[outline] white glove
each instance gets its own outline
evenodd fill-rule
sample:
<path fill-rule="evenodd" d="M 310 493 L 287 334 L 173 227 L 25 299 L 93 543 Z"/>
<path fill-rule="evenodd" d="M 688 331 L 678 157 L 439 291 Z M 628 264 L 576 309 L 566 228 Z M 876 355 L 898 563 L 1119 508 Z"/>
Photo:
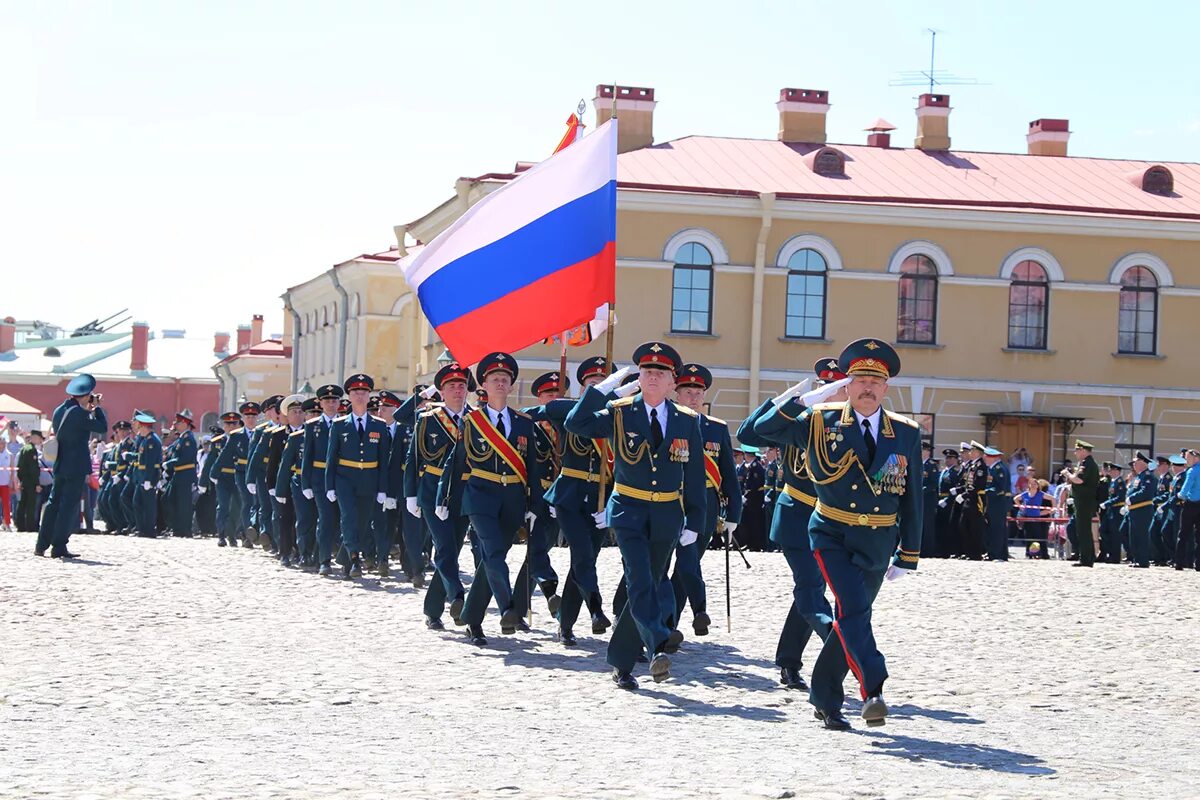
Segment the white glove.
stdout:
<path fill-rule="evenodd" d="M 684 529 L 681 535 L 679 542 L 680 546 L 688 546 L 695 543 L 698 539 L 698 534 L 695 532 L 690 530 Z"/>
<path fill-rule="evenodd" d="M 526 527 L 527 531 L 532 531 L 537 517 L 535 513 L 531 511 L 526 511 L 525 517 Z"/>
<path fill-rule="evenodd" d="M 386 510 L 395 510 L 397 507 L 397 500 L 389 497 L 385 499 L 384 508 Z"/>
<path fill-rule="evenodd" d="M 149 481 L 144 481 L 142 486 L 143 490 L 148 491 L 151 489 L 151 482 Z"/>
<path fill-rule="evenodd" d="M 601 528 L 607 527 L 607 511 L 603 510 L 592 514 L 595 526 Z"/>
<path fill-rule="evenodd" d="M 203 486 L 199 486 L 198 489 L 198 493 L 202 495 L 206 493 L 207 491 L 207 487 Z"/>
<path fill-rule="evenodd" d="M 622 398 L 638 392 L 640 389 L 640 379 L 618 387 L 613 391 L 616 396 Z"/>
<path fill-rule="evenodd" d="M 420 518 L 421 514 L 417 498 L 415 497 L 406 497 L 406 509 L 412 516 Z"/>
<path fill-rule="evenodd" d="M 276 491 L 274 488 L 270 488 L 268 491 L 269 496 L 274 497 L 276 496 Z"/>
<path fill-rule="evenodd" d="M 424 389 L 419 393 L 422 398 L 427 399 L 431 399 L 434 395 L 438 393 L 437 386 L 431 385 Z"/>
<path fill-rule="evenodd" d="M 885 574 L 886 581 L 895 581 L 909 571 L 909 570 L 898 567 L 890 564 Z"/>
<path fill-rule="evenodd" d="M 247 491 L 252 495 L 257 495 L 257 488 L 256 484 L 251 482 L 246 484 Z"/>
<path fill-rule="evenodd" d="M 435 509 L 435 516 L 440 520 L 444 521 L 448 520 L 449 516 L 449 510 L 447 506 L 437 506 Z"/>
<path fill-rule="evenodd" d="M 941 508 L 946 508 L 948 504 L 948 498 L 943 498 L 939 500 L 938 505 Z"/>
<path fill-rule="evenodd" d="M 167 481 L 160 479 L 157 483 L 156 485 L 158 489 L 163 489 Z"/>
<path fill-rule="evenodd" d="M 557 514 L 555 506 L 551 505 L 548 505 L 548 513 L 552 519 L 557 519 Z"/>
<path fill-rule="evenodd" d="M 726 520 L 725 523 L 725 533 L 732 535 L 737 528 L 739 523 Z"/>
<path fill-rule="evenodd" d="M 825 385 L 817 389 L 812 390 L 801 395 L 801 403 L 806 407 L 811 407 L 821 402 L 835 394 L 842 388 L 850 384 L 853 378 L 847 377 Z"/>
<path fill-rule="evenodd" d="M 603 394 L 607 394 L 611 392 L 620 385 L 621 381 L 632 371 L 632 367 L 628 366 L 622 368 L 598 383 L 594 387 Z"/>
<path fill-rule="evenodd" d="M 332 503 L 337 501 L 336 491 L 331 489 L 332 490 L 327 490 L 326 495 L 328 501 Z"/>
<path fill-rule="evenodd" d="M 306 499 L 310 500 L 314 500 L 314 494 L 312 489 L 303 489 L 302 493 Z"/>
<path fill-rule="evenodd" d="M 279 503 L 285 506 L 287 502 L 287 498 L 279 497 L 274 495 L 274 499 Z"/>
<path fill-rule="evenodd" d="M 387 497 L 385 493 L 379 492 L 376 496 L 376 502 L 382 506 L 386 506 Z"/>
<path fill-rule="evenodd" d="M 778 407 L 785 403 L 793 397 L 803 392 L 808 386 L 810 379 L 806 378 L 790 387 L 772 400 L 772 404 L 776 407 Z"/>
<path fill-rule="evenodd" d="M 218 483 L 218 478 L 214 476 L 210 476 L 210 482 L 214 484 L 214 485 Z M 124 480 L 124 478 L 121 479 Z"/>

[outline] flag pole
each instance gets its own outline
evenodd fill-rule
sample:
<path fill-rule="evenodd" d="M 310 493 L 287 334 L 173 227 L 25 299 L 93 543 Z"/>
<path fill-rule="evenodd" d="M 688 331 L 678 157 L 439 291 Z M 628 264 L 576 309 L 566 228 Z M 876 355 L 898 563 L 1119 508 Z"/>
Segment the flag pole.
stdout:
<path fill-rule="evenodd" d="M 611 372 L 613 365 L 615 314 L 615 278 L 614 281 L 614 291 L 609 303 L 606 332 L 606 349 L 605 354 L 607 367 Z M 605 453 L 600 452 L 600 479 L 597 503 L 597 513 L 604 511 L 606 506 L 605 488 L 608 480 L 608 460 Z M 611 115 L 610 119 L 615 120 L 617 116 L 617 97 L 618 87 L 615 81 L 612 85 L 612 96 Z"/>

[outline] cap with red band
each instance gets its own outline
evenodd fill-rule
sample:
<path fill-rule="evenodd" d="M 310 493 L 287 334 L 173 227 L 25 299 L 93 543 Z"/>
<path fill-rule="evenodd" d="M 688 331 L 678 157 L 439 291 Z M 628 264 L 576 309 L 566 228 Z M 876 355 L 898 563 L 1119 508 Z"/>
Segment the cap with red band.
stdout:
<path fill-rule="evenodd" d="M 511 355 L 501 352 L 495 352 L 487 355 L 480 361 L 476 371 L 476 378 L 481 384 L 489 374 L 499 371 L 508 373 L 511 379 L 515 381 L 518 374 L 518 366 L 516 361 Z"/>
<path fill-rule="evenodd" d="M 839 365 L 838 358 L 833 356 L 827 356 L 816 361 L 813 368 L 817 378 L 823 381 L 835 381 L 845 378 L 846 374 L 842 371 Z"/>
<path fill-rule="evenodd" d="M 359 390 L 363 389 L 370 391 L 374 389 L 374 382 L 372 378 L 366 374 L 358 373 L 347 378 L 343 385 L 346 391 Z"/>
<path fill-rule="evenodd" d="M 545 392 L 559 392 L 561 387 L 565 389 L 570 387 L 570 378 L 556 371 L 542 374 L 533 380 L 531 387 L 531 392 L 535 397 Z"/>
<path fill-rule="evenodd" d="M 578 382 L 582 384 L 589 378 L 594 376 L 607 377 L 612 371 L 605 357 L 601 356 L 596 356 L 584 360 L 579 366 L 576 373 L 576 378 Z"/>
<path fill-rule="evenodd" d="M 676 383 L 676 388 L 696 387 L 706 390 L 712 385 L 712 374 L 707 368 L 700 364 L 690 363 L 681 366 Z"/>
<path fill-rule="evenodd" d="M 638 347 L 634 352 L 632 361 L 640 368 L 646 367 L 673 371 L 677 372 L 682 364 L 682 360 L 676 350 L 669 345 L 661 342 L 646 342 Z"/>

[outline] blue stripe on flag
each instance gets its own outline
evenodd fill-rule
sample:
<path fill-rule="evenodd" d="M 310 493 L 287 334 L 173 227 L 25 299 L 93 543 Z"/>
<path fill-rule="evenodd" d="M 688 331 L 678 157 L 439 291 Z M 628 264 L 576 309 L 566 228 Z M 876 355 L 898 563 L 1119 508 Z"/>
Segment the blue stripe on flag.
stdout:
<path fill-rule="evenodd" d="M 418 293 L 422 309 L 434 328 L 493 302 L 557 271 L 571 266 L 597 254 L 616 237 L 615 201 L 616 183 L 611 181 L 598 189 L 552 211 L 497 241 L 448 263 L 421 283 Z"/>

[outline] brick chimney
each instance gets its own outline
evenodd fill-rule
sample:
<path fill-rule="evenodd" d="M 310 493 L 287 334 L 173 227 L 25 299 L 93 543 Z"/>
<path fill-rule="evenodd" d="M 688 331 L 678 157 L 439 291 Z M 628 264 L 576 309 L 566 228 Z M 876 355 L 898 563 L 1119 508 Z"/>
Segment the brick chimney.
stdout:
<path fill-rule="evenodd" d="M 229 349 L 230 334 L 227 332 L 214 332 L 214 344 L 213 355 L 223 358 L 229 355 L 228 351 Z"/>
<path fill-rule="evenodd" d="M 1027 137 L 1028 154 L 1040 156 L 1059 156 L 1064 157 L 1068 155 L 1069 123 L 1067 119 L 1044 119 L 1030 121 Z"/>
<path fill-rule="evenodd" d="M 865 129 L 869 134 L 867 142 L 869 146 L 883 148 L 889 148 L 891 131 L 895 130 L 895 126 L 882 118 L 878 118 L 869 128 Z"/>
<path fill-rule="evenodd" d="M 11 316 L 0 320 L 0 354 L 11 352 L 15 350 L 15 320 Z"/>
<path fill-rule="evenodd" d="M 920 94 L 916 111 L 917 119 L 917 133 L 915 144 L 917 148 L 928 151 L 949 150 L 951 142 L 948 127 L 948 117 L 951 110 L 948 94 Z"/>
<path fill-rule="evenodd" d="M 144 322 L 133 322 L 132 327 L 132 336 L 130 368 L 131 372 L 143 372 L 147 370 L 148 364 L 149 325 Z"/>
<path fill-rule="evenodd" d="M 619 121 L 618 142 L 618 152 L 623 153 L 653 145 L 653 112 L 656 105 L 653 88 L 616 86 L 616 108 Z M 597 128 L 613 117 L 613 85 L 597 85 L 594 101 Z"/>
<path fill-rule="evenodd" d="M 264 341 L 263 336 L 263 331 L 264 319 L 262 314 L 256 314 L 252 316 L 251 329 L 251 345 Z"/>
<path fill-rule="evenodd" d="M 250 348 L 251 343 L 251 326 L 244 324 L 237 327 L 237 352 L 240 353 Z"/>
<path fill-rule="evenodd" d="M 827 140 L 826 127 L 826 118 L 830 105 L 827 91 L 807 89 L 783 88 L 780 92 L 779 100 L 776 105 L 779 112 L 779 125 L 778 140 L 786 142 L 825 144 Z"/>

